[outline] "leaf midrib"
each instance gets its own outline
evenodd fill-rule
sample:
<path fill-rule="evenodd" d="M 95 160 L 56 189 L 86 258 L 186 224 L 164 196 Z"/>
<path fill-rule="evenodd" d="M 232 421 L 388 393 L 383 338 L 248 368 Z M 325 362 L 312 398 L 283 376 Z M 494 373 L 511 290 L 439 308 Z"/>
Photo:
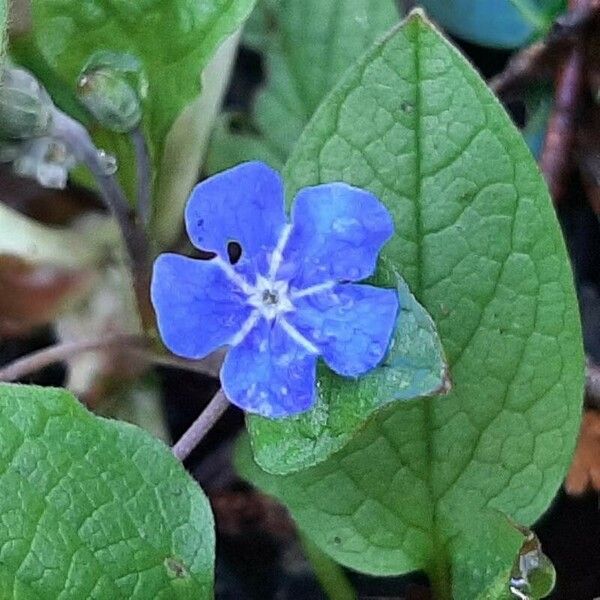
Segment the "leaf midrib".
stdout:
<path fill-rule="evenodd" d="M 432 564 L 428 570 L 428 574 L 436 591 L 440 598 L 446 596 L 451 597 L 451 589 L 449 575 L 450 565 L 445 548 L 445 544 L 437 526 L 437 503 L 432 480 L 434 458 L 434 437 L 430 424 L 432 420 L 434 399 L 431 395 L 421 399 L 426 456 L 425 480 L 432 509 L 430 527 L 430 533 L 433 553 Z M 423 232 L 423 226 L 421 210 L 423 193 L 422 140 L 421 115 L 422 111 L 421 66 L 420 36 L 421 30 L 419 22 L 415 20 L 414 55 L 415 95 L 415 120 L 414 124 L 415 140 L 415 172 L 416 178 L 415 203 L 415 232 L 417 241 L 415 262 L 417 267 L 414 288 L 415 297 L 422 302 L 423 286 L 423 254 L 422 250 Z"/>

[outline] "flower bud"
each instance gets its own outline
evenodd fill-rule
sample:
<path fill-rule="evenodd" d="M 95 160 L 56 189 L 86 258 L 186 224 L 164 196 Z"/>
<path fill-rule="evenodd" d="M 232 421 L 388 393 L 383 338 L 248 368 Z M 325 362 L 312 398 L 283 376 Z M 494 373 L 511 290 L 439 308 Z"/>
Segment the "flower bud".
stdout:
<path fill-rule="evenodd" d="M 79 98 L 93 116 L 100 124 L 108 129 L 121 133 L 129 132 L 140 123 L 142 116 L 142 108 L 140 95 L 137 84 L 139 63 L 128 55 L 119 55 L 103 53 L 98 57 L 94 57 L 82 72 L 78 82 L 78 90 Z"/>
<path fill-rule="evenodd" d="M 30 73 L 22 69 L 8 67 L 3 71 L 0 83 L 0 138 L 7 140 L 23 140 L 44 135 L 50 129 L 53 103 L 45 90 Z"/>

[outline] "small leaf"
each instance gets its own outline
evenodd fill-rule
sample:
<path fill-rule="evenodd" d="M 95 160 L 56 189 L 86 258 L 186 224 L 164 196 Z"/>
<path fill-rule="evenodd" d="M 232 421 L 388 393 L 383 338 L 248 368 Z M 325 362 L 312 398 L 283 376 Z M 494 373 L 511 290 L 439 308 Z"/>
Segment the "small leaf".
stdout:
<path fill-rule="evenodd" d="M 0 384 L 0 453 L 2 494 L 0 498 L 0 544 L 2 551 L 0 570 L 0 593 L 1 597 L 48 598 L 191 598 L 208 599 L 212 597 L 214 546 L 213 519 L 207 499 L 167 448 L 142 430 L 124 423 L 94 417 L 64 390 Z"/>
<path fill-rule="evenodd" d="M 485 46 L 510 49 L 523 46 L 537 35 L 542 35 L 548 30 L 556 16 L 562 11 L 566 10 L 566 0 L 421 0 L 420 4 L 427 10 L 431 17 L 451 33 L 466 40 Z"/>
<path fill-rule="evenodd" d="M 46 85 L 53 98 L 62 108 L 76 117 L 90 122 L 90 117 L 75 98 L 76 88 L 81 71 L 98 52 L 125 53 L 139 60 L 148 84 L 143 104 L 143 129 L 149 141 L 155 170 L 158 174 L 157 188 L 167 174 L 159 171 L 167 135 L 178 116 L 200 94 L 200 75 L 216 50 L 226 38 L 238 29 L 252 9 L 255 0 L 237 0 L 225 3 L 218 0 L 188 1 L 151 0 L 141 3 L 128 0 L 92 0 L 84 2 L 77 0 L 31 0 L 32 30 L 13 39 L 11 49 L 19 61 L 33 71 Z M 132 144 L 126 135 L 112 133 L 101 128 L 95 128 L 96 141 L 100 147 L 117 156 L 121 181 L 125 185 L 130 199 L 135 197 L 135 163 Z"/>
<path fill-rule="evenodd" d="M 252 415 L 247 418 L 255 460 L 266 471 L 277 474 L 284 474 L 312 466 L 324 460 L 344 446 L 371 415 L 383 406 L 398 400 L 408 400 L 445 391 L 449 387 L 442 348 L 431 318 L 415 299 L 402 279 L 396 275 L 398 292 L 401 309 L 389 353 L 381 366 L 359 379 L 342 378 L 323 366 L 319 371 L 317 403 L 313 409 L 296 417 L 274 420 Z"/>
<path fill-rule="evenodd" d="M 440 598 L 471 598 L 452 593 L 465 585 L 452 573 L 468 572 L 468 564 L 478 564 L 478 580 L 490 585 L 489 598 L 497 599 L 498 579 L 510 571 L 516 539 L 502 516 L 526 525 L 536 520 L 548 506 L 568 468 L 580 422 L 584 365 L 579 315 L 567 253 L 546 186 L 522 136 L 478 74 L 418 12 L 358 61 L 322 104 L 296 146 L 285 173 L 290 199 L 300 187 L 339 180 L 370 190 L 385 203 L 395 219 L 396 234 L 384 248 L 378 278 L 392 283 L 386 260 L 396 268 L 436 323 L 449 365 L 453 387 L 448 395 L 394 404 L 379 411 L 343 449 L 315 467 L 286 476 L 269 475 L 254 464 L 248 443 L 242 447 L 238 466 L 249 479 L 285 502 L 303 531 L 338 562 L 358 570 L 384 575 L 426 570 Z M 485 525 L 490 551 L 469 550 L 469 541 Z"/>
<path fill-rule="evenodd" d="M 252 17 L 247 39 L 266 54 L 267 85 L 257 98 L 254 109 L 254 125 L 256 132 L 252 134 L 237 133 L 232 129 L 229 116 L 222 120 L 210 148 L 208 163 L 210 172 L 222 170 L 249 159 L 262 159 L 276 168 L 284 163 L 300 134 L 322 99 L 330 90 L 344 72 L 377 38 L 385 33 L 398 19 L 399 14 L 392 0 L 263 0 Z"/>

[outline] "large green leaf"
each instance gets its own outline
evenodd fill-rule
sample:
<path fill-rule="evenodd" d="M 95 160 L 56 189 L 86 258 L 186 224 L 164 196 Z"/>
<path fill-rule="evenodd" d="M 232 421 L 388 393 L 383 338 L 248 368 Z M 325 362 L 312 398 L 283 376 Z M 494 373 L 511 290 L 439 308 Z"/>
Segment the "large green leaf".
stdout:
<path fill-rule="evenodd" d="M 246 444 L 239 465 L 248 478 L 285 501 L 300 525 L 324 551 L 347 566 L 372 573 L 393 574 L 419 569 L 427 570 L 441 598 L 468 598 L 469 576 L 478 582 L 482 597 L 508 577 L 517 540 L 501 515 L 529 525 L 547 508 L 568 467 L 579 425 L 583 384 L 583 358 L 580 325 L 569 262 L 547 190 L 535 162 L 508 116 L 471 66 L 417 12 L 358 62 L 322 105 L 304 133 L 286 169 L 290 197 L 299 187 L 339 179 L 371 190 L 384 201 L 395 217 L 396 234 L 382 254 L 401 271 L 414 293 L 436 321 L 450 367 L 453 388 L 449 395 L 393 405 L 377 415 L 345 448 L 317 467 L 287 476 L 270 476 L 253 464 Z M 491 546 L 485 554 L 470 542 L 485 523 Z M 470 575 L 468 564 L 477 564 L 478 576 Z"/>
<path fill-rule="evenodd" d="M 392 0 L 262 0 L 252 20 L 246 40 L 265 53 L 268 83 L 256 100 L 251 132 L 239 133 L 231 131 L 233 116 L 225 114 L 217 128 L 208 158 L 208 170 L 212 173 L 246 160 L 262 158 L 277 168 L 283 165 L 300 134 L 324 96 L 333 86 L 344 72 L 369 46 L 398 20 L 398 12 Z"/>
<path fill-rule="evenodd" d="M 145 432 L 131 425 L 95 417 L 63 390 L 0 384 L 0 545 L 2 557 L 0 564 L 0 597 L 5 598 L 140 598 L 212 598 L 214 547 L 213 519 L 207 499 L 167 448 Z"/>
<path fill-rule="evenodd" d="M 12 50 L 19 60 L 35 72 L 46 85 L 57 102 L 77 117 L 86 115 L 74 97 L 79 74 L 91 57 L 99 51 L 128 53 L 140 59 L 148 86 L 144 107 L 143 127 L 149 142 L 159 179 L 167 174 L 159 172 L 166 136 L 178 116 L 200 93 L 200 74 L 219 45 L 241 25 L 252 9 L 255 0 L 149 0 L 134 2 L 127 0 L 32 0 L 32 32 L 13 39 Z M 120 177 L 132 199 L 135 180 L 132 146 L 128 137 L 96 128 L 95 133 L 98 144 L 118 157 Z"/>
<path fill-rule="evenodd" d="M 284 474 L 302 469 L 319 463 L 344 446 L 371 415 L 383 406 L 397 400 L 405 400 L 445 391 L 449 385 L 443 351 L 432 320 L 411 294 L 403 280 L 394 273 L 401 308 L 389 352 L 382 365 L 357 380 L 338 376 L 324 366 L 320 368 L 317 386 L 318 398 L 315 407 L 307 412 L 291 418 L 274 420 L 248 415 L 247 422 L 256 461 L 264 470 L 277 474 Z"/>

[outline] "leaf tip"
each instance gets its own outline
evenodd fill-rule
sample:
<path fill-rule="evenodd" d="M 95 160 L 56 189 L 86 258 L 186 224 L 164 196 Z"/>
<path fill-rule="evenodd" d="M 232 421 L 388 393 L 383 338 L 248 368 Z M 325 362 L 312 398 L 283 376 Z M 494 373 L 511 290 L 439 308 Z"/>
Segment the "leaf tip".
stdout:
<path fill-rule="evenodd" d="M 408 14 L 405 19 L 405 23 L 408 24 L 414 22 L 418 24 L 423 24 L 430 25 L 430 21 L 424 9 L 420 6 L 412 9 Z"/>

